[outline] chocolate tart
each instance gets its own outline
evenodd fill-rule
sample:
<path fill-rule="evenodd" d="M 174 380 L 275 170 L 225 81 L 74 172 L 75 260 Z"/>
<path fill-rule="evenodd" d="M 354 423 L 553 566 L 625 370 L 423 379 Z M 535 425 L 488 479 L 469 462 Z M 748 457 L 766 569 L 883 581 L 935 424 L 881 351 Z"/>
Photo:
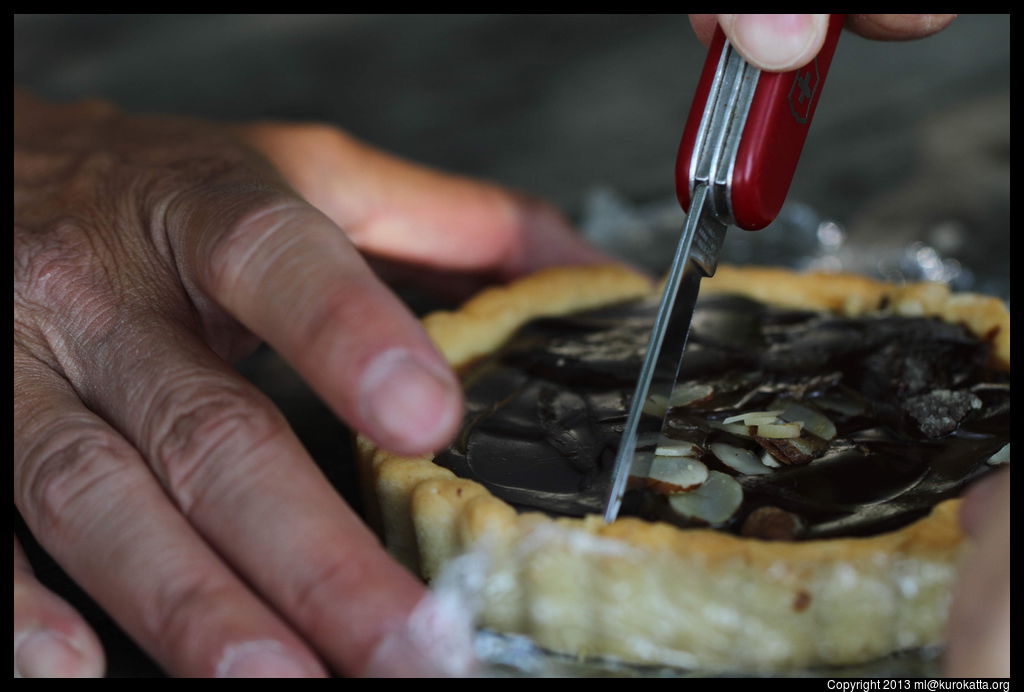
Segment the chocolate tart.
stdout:
<path fill-rule="evenodd" d="M 957 524 L 957 494 L 991 467 L 1009 438 L 1009 314 L 1002 301 L 930 284 L 895 286 L 852 275 L 796 274 L 782 270 L 724 267 L 704 285 L 680 382 L 693 381 L 684 400 L 670 403 L 668 439 L 658 440 L 658 448 L 686 447 L 687 464 L 704 470 L 693 486 L 669 474 L 668 483 L 639 480 L 622 517 L 608 525 L 576 500 L 598 481 L 622 423 L 656 292 L 647 279 L 618 266 L 555 268 L 479 294 L 457 311 L 431 314 L 423 323 L 449 361 L 462 373 L 469 397 L 464 433 L 449 449 L 429 458 L 394 457 L 360 438 L 358 448 L 369 513 L 394 556 L 430 581 L 446 563 L 473 549 L 487 556 L 489 578 L 482 589 L 481 624 L 498 631 L 525 634 L 552 652 L 705 670 L 763 671 L 858 663 L 903 650 L 941 643 L 957 562 L 969 548 Z M 711 479 L 743 497 L 723 510 L 720 491 L 708 512 L 693 492 L 711 492 Z M 755 357 L 751 344 L 770 350 Z M 507 409 L 512 419 L 493 417 Z"/>

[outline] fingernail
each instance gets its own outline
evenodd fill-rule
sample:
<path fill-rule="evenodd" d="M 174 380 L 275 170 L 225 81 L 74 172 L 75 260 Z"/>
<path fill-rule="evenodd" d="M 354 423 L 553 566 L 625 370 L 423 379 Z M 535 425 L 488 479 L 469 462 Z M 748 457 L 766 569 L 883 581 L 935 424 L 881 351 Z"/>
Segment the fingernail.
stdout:
<path fill-rule="evenodd" d="M 97 675 L 78 649 L 73 646 L 64 635 L 50 630 L 30 632 L 15 636 L 14 677 L 29 678 L 72 677 L 91 677 Z"/>
<path fill-rule="evenodd" d="M 285 652 L 282 645 L 275 641 L 255 641 L 229 646 L 217 666 L 216 676 L 222 678 L 295 678 L 310 677 L 305 668 Z"/>
<path fill-rule="evenodd" d="M 822 39 L 827 25 L 827 15 L 819 14 L 733 14 L 731 38 L 736 48 L 752 62 L 764 69 L 781 70 L 793 69 L 797 60 L 810 57 L 805 55 L 812 44 Z"/>
<path fill-rule="evenodd" d="M 395 348 L 381 353 L 370 365 L 363 377 L 362 390 L 363 413 L 375 430 L 379 441 L 400 453 L 413 453 L 426 452 L 446 441 L 442 438 L 453 424 L 460 407 L 458 387 L 453 377 L 438 367 L 425 363 L 405 349 Z"/>

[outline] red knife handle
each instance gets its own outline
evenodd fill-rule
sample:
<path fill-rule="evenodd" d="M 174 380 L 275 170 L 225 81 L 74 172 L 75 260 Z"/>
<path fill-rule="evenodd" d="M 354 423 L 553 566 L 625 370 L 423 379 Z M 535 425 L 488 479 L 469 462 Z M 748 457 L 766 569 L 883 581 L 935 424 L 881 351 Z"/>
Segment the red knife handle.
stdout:
<path fill-rule="evenodd" d="M 729 200 L 735 225 L 748 230 L 761 229 L 775 219 L 787 195 L 835 50 L 846 14 L 833 14 L 830 18 L 826 39 L 821 50 L 814 60 L 798 70 L 782 73 L 761 72 L 748 113 L 729 184 Z M 676 166 L 677 196 L 684 209 L 689 210 L 691 161 L 698 132 L 725 41 L 721 27 L 717 27 L 696 91 L 679 149 Z"/>

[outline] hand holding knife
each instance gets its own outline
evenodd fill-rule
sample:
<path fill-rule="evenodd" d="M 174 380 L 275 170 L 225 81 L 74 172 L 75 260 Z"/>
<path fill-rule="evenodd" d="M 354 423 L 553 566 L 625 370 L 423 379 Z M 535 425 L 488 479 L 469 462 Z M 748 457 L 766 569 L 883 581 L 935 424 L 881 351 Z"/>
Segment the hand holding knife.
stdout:
<path fill-rule="evenodd" d="M 727 227 L 732 224 L 751 231 L 765 227 L 776 217 L 786 197 L 846 15 L 831 15 L 826 42 L 816 58 L 800 70 L 784 73 L 765 73 L 751 66 L 729 44 L 720 28 L 716 28 L 683 135 L 676 166 L 677 195 L 688 215 L 670 268 L 614 465 L 603 519 L 611 523 L 617 516 L 629 476 L 648 476 L 655 449 L 649 444 L 638 444 L 660 434 L 664 420 L 643 419 L 643 407 L 650 397 L 669 399 L 676 382 L 702 277 L 714 275 Z"/>

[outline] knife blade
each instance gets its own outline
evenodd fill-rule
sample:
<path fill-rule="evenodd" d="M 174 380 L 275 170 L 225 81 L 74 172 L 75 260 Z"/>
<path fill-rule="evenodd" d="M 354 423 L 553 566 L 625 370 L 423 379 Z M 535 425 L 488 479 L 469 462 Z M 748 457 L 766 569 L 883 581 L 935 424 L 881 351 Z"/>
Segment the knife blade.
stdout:
<path fill-rule="evenodd" d="M 727 227 L 707 213 L 705 203 L 708 193 L 707 185 L 701 182 L 695 190 L 693 205 L 676 248 L 656 316 L 614 465 L 612 486 L 605 505 L 604 520 L 609 523 L 617 517 L 630 475 L 644 477 L 649 473 L 663 421 L 642 416 L 646 403 L 659 397 L 669 400 L 676 382 L 702 277 L 714 273 L 713 265 L 709 274 L 705 260 L 715 261 Z"/>
<path fill-rule="evenodd" d="M 823 49 L 808 66 L 789 73 L 762 73 L 748 63 L 727 41 L 720 27 L 715 31 L 680 146 L 676 169 L 677 196 L 688 214 L 670 266 L 612 470 L 611 482 L 604 506 L 604 520 L 611 523 L 617 517 L 630 477 L 648 477 L 670 404 L 662 417 L 643 415 L 648 401 L 671 401 L 684 353 L 702 278 L 714 275 L 728 225 L 734 224 L 749 230 L 761 229 L 775 218 L 786 196 L 846 15 L 832 15 Z"/>

